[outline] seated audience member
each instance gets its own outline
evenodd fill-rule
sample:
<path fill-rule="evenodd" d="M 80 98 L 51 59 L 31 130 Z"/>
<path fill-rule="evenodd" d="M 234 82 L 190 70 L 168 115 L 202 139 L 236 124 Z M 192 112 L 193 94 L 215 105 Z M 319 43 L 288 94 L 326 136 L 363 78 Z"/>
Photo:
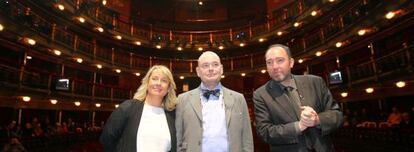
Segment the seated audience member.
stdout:
<path fill-rule="evenodd" d="M 388 117 L 387 122 L 392 126 L 398 126 L 400 123 L 402 119 L 401 113 L 399 111 L 397 107 L 393 107 L 392 110 L 392 111 Z"/>
<path fill-rule="evenodd" d="M 404 112 L 402 115 L 402 122 L 401 120 L 400 125 L 401 129 L 410 129 L 414 127 L 414 123 L 410 120 L 413 120 L 411 119 L 411 115 L 407 112 Z"/>
<path fill-rule="evenodd" d="M 1 152 L 27 152 L 27 151 L 24 147 L 20 142 L 18 138 L 14 136 L 15 137 L 11 137 L 9 143 L 6 144 L 3 148 Z"/>

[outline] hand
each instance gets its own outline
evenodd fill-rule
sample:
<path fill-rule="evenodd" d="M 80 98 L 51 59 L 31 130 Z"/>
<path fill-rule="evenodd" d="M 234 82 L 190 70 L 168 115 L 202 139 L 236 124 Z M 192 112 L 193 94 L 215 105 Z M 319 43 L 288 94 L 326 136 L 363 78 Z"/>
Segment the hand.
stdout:
<path fill-rule="evenodd" d="M 301 109 L 300 126 L 302 125 L 308 127 L 313 127 L 319 124 L 320 124 L 319 118 L 318 114 L 314 111 L 314 109 L 308 106 L 302 106 Z"/>

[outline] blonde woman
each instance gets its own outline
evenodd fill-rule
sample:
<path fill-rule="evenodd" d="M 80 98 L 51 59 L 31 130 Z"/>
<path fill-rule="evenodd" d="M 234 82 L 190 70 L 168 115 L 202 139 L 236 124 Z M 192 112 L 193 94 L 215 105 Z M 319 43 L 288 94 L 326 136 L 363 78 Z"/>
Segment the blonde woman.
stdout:
<path fill-rule="evenodd" d="M 175 152 L 176 150 L 175 114 L 176 96 L 176 86 L 174 82 L 172 74 L 167 67 L 160 65 L 156 65 L 151 67 L 143 79 L 141 84 L 134 96 L 133 99 L 124 101 L 111 115 L 108 119 L 101 135 L 100 140 L 106 152 L 119 152 L 123 151 L 136 152 L 166 152 L 168 151 Z"/>

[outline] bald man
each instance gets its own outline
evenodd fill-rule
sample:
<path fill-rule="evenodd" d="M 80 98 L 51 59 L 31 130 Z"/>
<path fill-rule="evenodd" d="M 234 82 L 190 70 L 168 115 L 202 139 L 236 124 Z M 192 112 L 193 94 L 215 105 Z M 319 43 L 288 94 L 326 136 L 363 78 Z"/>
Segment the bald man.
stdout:
<path fill-rule="evenodd" d="M 220 84 L 220 80 L 223 73 L 223 66 L 218 55 L 210 51 L 206 51 L 198 58 L 198 65 L 196 69 L 198 77 L 202 80 L 199 87 L 178 96 L 178 104 L 176 110 L 177 152 L 253 152 L 253 144 L 252 133 L 249 114 L 245 98 L 242 94 L 226 88 Z"/>

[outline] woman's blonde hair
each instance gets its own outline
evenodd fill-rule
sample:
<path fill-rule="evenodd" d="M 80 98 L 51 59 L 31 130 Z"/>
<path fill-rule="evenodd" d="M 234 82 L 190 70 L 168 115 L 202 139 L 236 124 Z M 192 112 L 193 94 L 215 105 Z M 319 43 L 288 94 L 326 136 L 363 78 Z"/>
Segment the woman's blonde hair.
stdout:
<path fill-rule="evenodd" d="M 135 93 L 133 99 L 136 99 L 143 102 L 146 98 L 147 94 L 148 85 L 151 74 L 155 71 L 158 71 L 165 75 L 168 78 L 169 84 L 167 95 L 165 96 L 164 97 L 162 102 L 164 106 L 164 109 L 171 111 L 175 109 L 176 103 L 177 98 L 175 90 L 176 90 L 176 85 L 173 78 L 171 71 L 165 66 L 161 65 L 153 65 L 148 71 L 145 76 L 141 81 L 141 85 L 140 86 Z"/>

